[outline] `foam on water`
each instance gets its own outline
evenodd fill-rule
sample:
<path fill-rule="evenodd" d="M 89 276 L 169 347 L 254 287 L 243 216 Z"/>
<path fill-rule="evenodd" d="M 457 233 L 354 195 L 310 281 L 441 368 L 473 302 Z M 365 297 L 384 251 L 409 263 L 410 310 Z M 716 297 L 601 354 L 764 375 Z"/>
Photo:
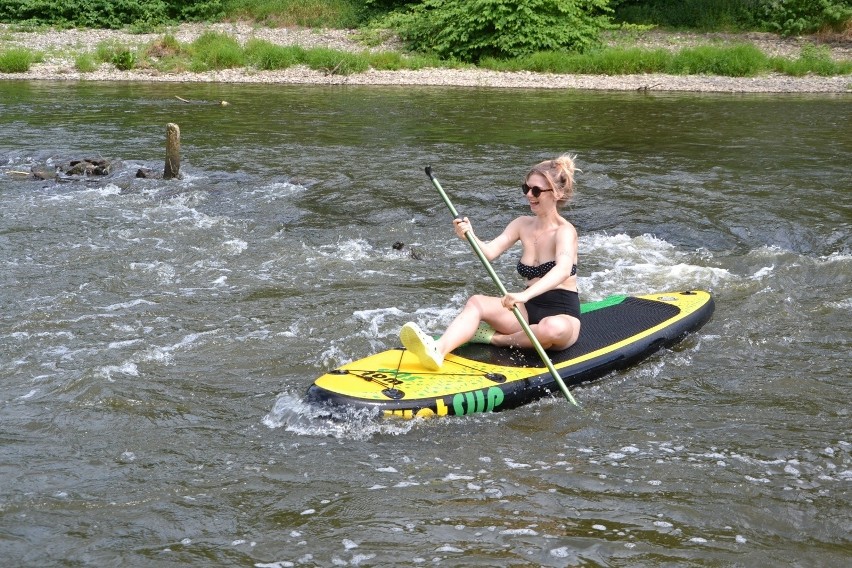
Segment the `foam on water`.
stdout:
<path fill-rule="evenodd" d="M 368 324 L 361 327 L 362 331 L 359 333 L 375 338 L 382 337 L 386 337 L 393 332 L 392 329 L 398 329 L 397 321 L 404 315 L 403 311 L 395 307 L 367 310 L 359 310 L 352 313 L 354 319 Z M 387 324 L 392 321 L 391 325 Z"/>
<path fill-rule="evenodd" d="M 251 199 L 261 203 L 274 203 L 283 197 L 287 198 L 304 194 L 308 189 L 304 186 L 288 182 L 274 182 L 265 185 L 261 185 L 253 187 L 248 191 L 248 195 Z"/>
<path fill-rule="evenodd" d="M 372 245 L 364 239 L 340 239 L 337 243 L 320 245 L 316 250 L 321 257 L 332 258 L 348 262 L 358 262 L 369 259 L 374 254 L 374 249 Z"/>
<path fill-rule="evenodd" d="M 99 309 L 111 312 L 127 310 L 127 309 L 139 306 L 152 306 L 157 305 L 157 303 L 149 300 L 141 299 L 130 300 L 130 301 L 113 304 L 107 306 L 99 307 Z"/>
<path fill-rule="evenodd" d="M 633 237 L 623 234 L 592 233 L 580 238 L 581 264 L 585 258 L 595 258 L 595 264 L 606 268 L 598 270 L 585 266 L 581 267 L 578 283 L 584 301 L 593 301 L 612 294 L 629 293 L 645 293 L 664 290 L 697 288 L 706 289 L 716 286 L 735 277 L 726 269 L 706 265 L 706 251 L 689 254 L 680 251 L 668 242 L 648 234 Z"/>
<path fill-rule="evenodd" d="M 79 186 L 83 189 L 77 189 L 77 184 L 74 185 L 76 191 L 60 192 L 51 192 L 50 194 L 43 196 L 43 201 L 48 203 L 52 202 L 69 203 L 78 203 L 87 199 L 87 198 L 97 200 L 101 198 L 121 195 L 122 190 L 119 186 L 112 183 L 108 183 L 104 185 L 91 187 Z"/>
<path fill-rule="evenodd" d="M 222 243 L 220 247 L 223 253 L 230 255 L 238 255 L 245 251 L 248 247 L 248 243 L 241 239 L 232 239 Z"/>
<path fill-rule="evenodd" d="M 136 364 L 132 362 L 126 362 L 123 364 L 118 366 L 114 365 L 106 366 L 102 367 L 96 371 L 95 376 L 101 378 L 105 379 L 109 382 L 114 382 L 113 374 L 121 374 L 133 377 L 138 377 L 139 375 L 138 368 Z"/>

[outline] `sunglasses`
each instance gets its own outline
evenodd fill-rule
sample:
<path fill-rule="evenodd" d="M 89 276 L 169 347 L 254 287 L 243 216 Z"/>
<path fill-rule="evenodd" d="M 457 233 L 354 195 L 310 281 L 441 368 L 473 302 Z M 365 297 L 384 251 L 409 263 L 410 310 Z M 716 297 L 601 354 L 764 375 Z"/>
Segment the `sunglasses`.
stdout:
<path fill-rule="evenodd" d="M 538 198 L 541 194 L 545 192 L 552 192 L 554 189 L 543 189 L 537 186 L 530 186 L 524 182 L 521 187 L 523 194 L 526 195 L 531 192 L 534 198 Z"/>

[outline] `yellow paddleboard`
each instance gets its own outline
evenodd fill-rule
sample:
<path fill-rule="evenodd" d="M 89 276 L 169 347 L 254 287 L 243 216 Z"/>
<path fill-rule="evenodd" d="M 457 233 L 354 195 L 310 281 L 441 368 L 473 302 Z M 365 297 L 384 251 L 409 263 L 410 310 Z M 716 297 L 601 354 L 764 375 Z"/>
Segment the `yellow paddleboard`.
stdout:
<path fill-rule="evenodd" d="M 374 410 L 381 415 L 406 418 L 467 415 L 473 413 L 502 411 L 525 404 L 558 391 L 558 385 L 535 351 L 470 343 L 448 354 L 440 371 L 429 371 L 423 368 L 415 356 L 402 348 L 387 350 L 344 365 L 319 377 L 308 390 L 307 399 L 314 403 Z M 637 363 L 664 347 L 671 346 L 709 321 L 714 311 L 714 298 L 706 291 L 677 291 L 635 296 L 621 295 L 581 305 L 581 332 L 578 342 L 566 350 L 548 352 L 554 367 L 569 388 L 602 377 L 608 373 Z"/>

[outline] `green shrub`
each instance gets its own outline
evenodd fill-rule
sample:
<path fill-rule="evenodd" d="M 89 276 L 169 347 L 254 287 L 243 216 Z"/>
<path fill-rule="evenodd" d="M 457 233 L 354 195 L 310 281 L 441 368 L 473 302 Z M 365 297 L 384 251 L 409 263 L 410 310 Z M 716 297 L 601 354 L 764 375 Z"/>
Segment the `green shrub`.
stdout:
<path fill-rule="evenodd" d="M 127 26 L 139 26 L 146 28 L 156 25 L 184 21 L 212 20 L 222 17 L 222 0 L 0 0 L 0 21 L 27 23 L 37 25 L 52 25 L 74 27 L 109 28 L 118 29 Z"/>
<path fill-rule="evenodd" d="M 145 56 L 158 59 L 163 59 L 178 56 L 185 50 L 180 42 L 171 34 L 167 34 L 162 37 L 155 40 L 148 45 L 145 50 Z"/>
<path fill-rule="evenodd" d="M 172 35 L 168 34 L 153 41 L 145 48 L 144 53 L 149 66 L 163 72 L 183 72 L 187 71 L 190 65 L 191 56 L 189 47 L 182 44 Z"/>
<path fill-rule="evenodd" d="M 659 25 L 668 27 L 707 30 L 720 30 L 724 29 L 749 30 L 757 28 L 789 35 L 814 32 L 827 27 L 840 31 L 852 18 L 852 3 L 848 0 L 610 0 L 617 21 Z"/>
<path fill-rule="evenodd" d="M 443 58 L 475 62 L 484 57 L 515 57 L 540 51 L 566 49 L 585 51 L 599 44 L 600 31 L 610 26 L 608 0 L 426 0 L 421 4 L 411 7 L 410 11 L 393 15 L 384 22 L 396 29 L 413 50 L 434 53 Z"/>
<path fill-rule="evenodd" d="M 755 9 L 758 2 L 764 0 L 611 0 L 610 3 L 614 10 L 616 21 L 640 24 L 653 24 L 667 27 L 706 30 L 737 29 L 748 29 L 755 25 L 756 19 Z"/>
<path fill-rule="evenodd" d="M 784 35 L 792 35 L 815 32 L 827 27 L 839 30 L 852 20 L 852 5 L 849 0 L 761 0 L 758 12 L 761 23 L 768 29 Z"/>
<path fill-rule="evenodd" d="M 28 71 L 37 58 L 35 54 L 28 49 L 20 48 L 11 48 L 0 52 L 0 72 L 5 73 L 23 73 Z"/>
<path fill-rule="evenodd" d="M 97 61 L 109 63 L 121 70 L 129 70 L 134 68 L 137 63 L 137 55 L 135 51 L 129 47 L 119 42 L 113 40 L 111 41 L 102 41 L 96 47 L 94 57 Z"/>
<path fill-rule="evenodd" d="M 95 57 L 97 61 L 104 62 L 111 62 L 115 54 L 124 47 L 114 40 L 112 41 L 102 41 L 97 44 L 95 50 Z"/>
<path fill-rule="evenodd" d="M 132 70 L 136 65 L 137 61 L 137 57 L 135 52 L 129 49 L 122 49 L 113 55 L 111 62 L 118 70 Z"/>

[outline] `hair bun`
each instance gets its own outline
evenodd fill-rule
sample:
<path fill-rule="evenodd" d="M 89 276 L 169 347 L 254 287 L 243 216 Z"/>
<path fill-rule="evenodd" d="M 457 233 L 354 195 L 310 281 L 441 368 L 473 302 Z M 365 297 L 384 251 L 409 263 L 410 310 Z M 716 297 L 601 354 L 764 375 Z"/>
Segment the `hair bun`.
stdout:
<path fill-rule="evenodd" d="M 574 175 L 576 171 L 581 171 L 576 168 L 575 162 L 576 156 L 566 153 L 554 159 L 543 161 L 532 169 L 527 176 L 527 178 L 534 173 L 538 173 L 544 176 L 550 183 L 553 188 L 560 190 L 563 194 L 562 200 L 568 200 L 574 193 Z"/>

